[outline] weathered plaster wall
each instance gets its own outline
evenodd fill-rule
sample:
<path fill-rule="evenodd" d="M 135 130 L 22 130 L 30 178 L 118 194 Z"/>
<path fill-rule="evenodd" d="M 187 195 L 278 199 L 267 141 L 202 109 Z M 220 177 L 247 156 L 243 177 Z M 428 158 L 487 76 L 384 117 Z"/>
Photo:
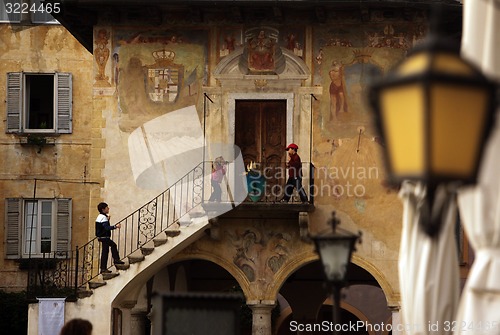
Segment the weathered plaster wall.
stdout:
<path fill-rule="evenodd" d="M 332 26 L 312 27 L 283 25 L 274 29 L 279 32 L 278 44 L 303 61 L 310 76 L 297 82 L 284 80 L 290 73 L 276 76 L 242 75 L 236 66 L 224 77 L 214 78 L 213 72 L 225 58 L 244 47 L 244 34 L 256 27 L 237 26 L 196 29 L 187 27 L 174 30 L 169 27 L 137 29 L 130 27 L 95 27 L 95 48 L 102 46 L 108 49 L 106 63 L 100 65 L 105 75 L 100 75 L 98 60 L 94 58 L 94 115 L 107 126 L 102 133 L 94 132 L 96 142 L 103 146 L 102 152 L 94 151 L 94 178 L 102 177 L 106 182 L 100 195 L 118 212 L 115 217 L 123 217 L 159 193 L 151 190 L 142 190 L 135 182 L 130 168 L 131 160 L 127 140 L 131 132 L 154 118 L 189 105 L 196 105 L 201 127 L 205 111 L 207 118 L 206 126 L 208 141 L 231 141 L 231 94 L 245 94 L 249 96 L 291 94 L 293 123 L 291 139 L 299 144 L 304 162 L 309 160 L 310 119 L 312 110 L 313 149 L 312 160 L 317 168 L 316 183 L 315 212 L 310 215 L 310 232 L 317 233 L 327 229 L 326 223 L 333 210 L 337 211 L 344 228 L 354 231 L 363 230 L 363 243 L 358 249 L 355 260 L 378 280 L 390 304 L 398 305 L 397 259 L 402 209 L 395 190 L 387 187 L 381 156 L 382 148 L 371 124 L 370 111 L 365 100 L 369 82 L 377 75 L 384 73 L 403 58 L 407 50 L 422 37 L 424 18 L 416 15 L 413 21 L 387 20 L 375 17 L 372 21 L 359 24 L 358 18 L 346 19 Z M 179 72 L 182 82 L 175 98 L 163 93 L 157 96 L 155 90 L 170 74 L 153 72 L 166 67 Z M 311 245 L 297 245 L 295 252 L 306 252 L 311 249 Z M 214 102 L 203 105 L 203 92 L 207 92 Z M 341 103 L 338 93 L 342 85 L 345 104 Z M 311 100 L 310 93 L 314 93 L 318 100 Z"/>
<path fill-rule="evenodd" d="M 100 188 L 96 181 L 90 178 L 91 144 L 90 139 L 93 107 L 90 94 L 92 89 L 92 57 L 69 32 L 59 25 L 29 26 L 0 24 L 0 93 L 2 97 L 0 107 L 3 123 L 0 136 L 0 192 L 3 198 L 18 197 L 30 198 L 34 196 L 36 178 L 36 198 L 53 198 L 64 197 L 73 199 L 72 215 L 72 248 L 89 240 L 89 224 L 94 218 L 89 219 L 89 193 Z M 21 146 L 18 134 L 6 134 L 6 72 L 71 72 L 73 76 L 73 133 L 55 137 L 55 145 L 44 146 L 39 153 L 37 146 Z M 24 290 L 26 286 L 26 271 L 18 272 L 18 263 L 4 259 L 4 243 L 0 247 L 0 274 L 2 278 L 0 289 L 17 290 Z M 4 217 L 2 213 L 0 237 L 4 242 Z M 0 212 L 5 214 L 5 201 L 0 201 Z"/>

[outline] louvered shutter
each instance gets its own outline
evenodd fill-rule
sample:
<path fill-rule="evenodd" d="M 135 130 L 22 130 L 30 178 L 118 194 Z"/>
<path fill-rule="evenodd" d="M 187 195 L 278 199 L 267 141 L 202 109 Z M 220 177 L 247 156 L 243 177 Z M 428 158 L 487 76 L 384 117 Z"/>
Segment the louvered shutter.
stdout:
<path fill-rule="evenodd" d="M 55 73 L 56 78 L 55 79 L 57 84 L 56 93 L 56 100 L 57 128 L 56 133 L 72 133 L 72 77 L 71 73 Z"/>
<path fill-rule="evenodd" d="M 6 199 L 5 236 L 5 244 L 6 258 L 11 259 L 16 259 L 20 258 L 21 246 L 21 203 L 21 199 L 8 198 L 10 199 Z"/>
<path fill-rule="evenodd" d="M 23 77 L 21 72 L 17 73 L 7 73 L 7 130 L 6 128 L 7 133 L 13 133 L 21 131 L 22 100 L 22 81 Z"/>
<path fill-rule="evenodd" d="M 57 199 L 57 206 L 56 247 L 57 257 L 66 258 L 68 257 L 68 252 L 70 251 L 71 247 L 71 199 Z"/>

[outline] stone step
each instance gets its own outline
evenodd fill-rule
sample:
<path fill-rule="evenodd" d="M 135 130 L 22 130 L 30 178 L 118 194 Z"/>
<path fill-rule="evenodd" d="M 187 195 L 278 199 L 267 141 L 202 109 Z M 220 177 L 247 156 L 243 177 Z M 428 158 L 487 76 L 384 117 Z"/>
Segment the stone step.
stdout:
<path fill-rule="evenodd" d="M 158 247 L 164 244 L 168 241 L 168 239 L 165 235 L 161 234 L 160 233 L 157 237 L 153 238 L 153 241 L 154 247 Z"/>
<path fill-rule="evenodd" d="M 203 217 L 207 215 L 205 211 L 203 210 L 197 210 L 199 211 L 194 211 L 189 213 L 190 217 L 192 218 L 196 218 Z"/>
<path fill-rule="evenodd" d="M 109 280 L 118 276 L 119 276 L 119 273 L 115 272 L 111 272 L 113 273 L 102 273 L 102 278 L 105 280 Z"/>
<path fill-rule="evenodd" d="M 78 299 L 81 299 L 89 297 L 93 294 L 93 291 L 91 290 L 84 289 L 80 289 L 77 291 L 77 295 Z"/>
<path fill-rule="evenodd" d="M 170 228 L 166 230 L 165 229 L 165 233 L 167 237 L 175 237 L 179 235 L 180 234 L 180 230 L 178 229 L 174 229 L 176 228 L 170 229 Z"/>
<path fill-rule="evenodd" d="M 126 263 L 124 264 L 117 264 L 113 265 L 115 266 L 117 270 L 128 270 L 126 269 L 130 268 L 130 264 Z"/>
<path fill-rule="evenodd" d="M 135 252 L 128 256 L 129 262 L 129 264 L 132 264 L 140 262 L 144 260 L 145 258 L 144 254 L 141 253 L 143 252 L 139 250 L 139 252 Z"/>
<path fill-rule="evenodd" d="M 154 251 L 155 247 L 153 243 L 149 243 L 148 241 L 148 243 L 140 247 L 140 249 L 143 255 L 145 256 L 149 255 Z"/>
<path fill-rule="evenodd" d="M 89 288 L 92 289 L 96 289 L 105 285 L 106 285 L 106 282 L 100 281 L 91 281 L 87 284 L 89 284 Z"/>

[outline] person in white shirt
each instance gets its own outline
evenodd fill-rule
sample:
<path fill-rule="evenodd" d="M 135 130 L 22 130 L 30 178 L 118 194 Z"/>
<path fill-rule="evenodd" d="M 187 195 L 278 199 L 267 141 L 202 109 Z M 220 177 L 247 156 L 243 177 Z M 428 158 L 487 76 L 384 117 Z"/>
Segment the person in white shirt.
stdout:
<path fill-rule="evenodd" d="M 120 223 L 115 225 L 111 226 L 109 221 L 110 219 L 109 211 L 109 207 L 106 203 L 102 202 L 97 206 L 99 213 L 96 219 L 95 225 L 96 231 L 96 236 L 102 244 L 101 257 L 100 265 L 101 273 L 110 273 L 111 271 L 107 269 L 107 264 L 109 252 L 110 248 L 115 265 L 120 264 L 125 264 L 120 258 L 117 247 L 117 245 L 111 238 L 111 230 L 118 229 L 122 228 Z"/>

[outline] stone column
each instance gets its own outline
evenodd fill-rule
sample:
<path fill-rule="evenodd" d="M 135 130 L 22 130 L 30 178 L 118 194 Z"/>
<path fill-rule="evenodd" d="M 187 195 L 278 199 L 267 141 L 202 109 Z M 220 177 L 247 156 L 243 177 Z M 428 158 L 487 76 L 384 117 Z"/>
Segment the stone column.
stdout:
<path fill-rule="evenodd" d="M 399 307 L 392 306 L 390 307 L 389 307 L 392 313 L 392 335 L 404 335 L 406 334 L 402 323 L 400 311 Z"/>
<path fill-rule="evenodd" d="M 130 335 L 145 335 L 145 328 L 147 315 L 146 311 L 141 311 L 131 310 L 130 317 Z"/>
<path fill-rule="evenodd" d="M 136 306 L 136 301 L 127 301 L 120 304 L 120 309 L 122 313 L 121 330 L 121 335 L 145 335 L 145 328 L 147 317 L 147 312 L 145 308 Z"/>
<path fill-rule="evenodd" d="M 256 302 L 247 302 L 248 306 L 252 311 L 252 335 L 271 335 L 272 331 L 271 312 L 275 306 L 275 301 L 258 301 Z"/>

